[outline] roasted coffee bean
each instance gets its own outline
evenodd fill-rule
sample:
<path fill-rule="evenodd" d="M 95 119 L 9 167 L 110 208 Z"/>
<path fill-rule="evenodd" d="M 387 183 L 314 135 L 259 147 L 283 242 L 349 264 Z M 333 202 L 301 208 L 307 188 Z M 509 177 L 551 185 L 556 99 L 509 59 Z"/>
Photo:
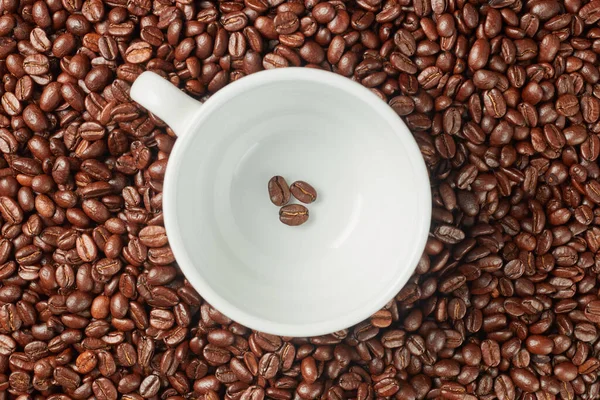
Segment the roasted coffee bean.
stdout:
<path fill-rule="evenodd" d="M 152 248 L 157 247 L 161 247 L 167 244 L 166 232 L 164 228 L 160 226 L 148 226 L 139 231 L 139 236 L 140 242 L 145 245 Z"/>
<path fill-rule="evenodd" d="M 77 369 L 81 374 L 86 374 L 92 371 L 96 366 L 98 361 L 95 352 L 89 351 L 85 351 L 78 356 L 76 362 Z"/>
<path fill-rule="evenodd" d="M 225 347 L 233 345 L 235 340 L 235 335 L 230 332 L 226 330 L 216 329 L 218 330 L 213 330 L 208 333 L 207 338 L 210 343 L 220 347 Z"/>
<path fill-rule="evenodd" d="M 317 197 L 317 193 L 315 189 L 309 184 L 303 181 L 296 181 L 290 185 L 290 191 L 293 196 L 300 201 L 307 204 L 311 203 L 315 201 Z"/>
<path fill-rule="evenodd" d="M 278 13 L 275 17 L 273 21 L 275 29 L 280 35 L 292 34 L 299 28 L 300 22 L 296 14 L 287 10 L 286 12 Z"/>
<path fill-rule="evenodd" d="M 269 195 L 271 202 L 277 206 L 282 206 L 286 205 L 289 201 L 291 193 L 288 185 L 284 178 L 280 176 L 274 176 L 269 180 L 268 185 L 268 189 Z"/>
<path fill-rule="evenodd" d="M 122 343 L 117 346 L 117 359 L 120 365 L 127 367 L 131 367 L 135 365 L 137 361 L 137 356 L 136 351 L 132 345 L 128 343 Z"/>
<path fill-rule="evenodd" d="M 54 379 L 59 385 L 66 389 L 74 390 L 80 385 L 81 381 L 79 375 L 74 371 L 68 367 L 58 366 L 53 372 Z"/>
<path fill-rule="evenodd" d="M 139 390 L 140 394 L 143 398 L 150 398 L 156 395 L 160 389 L 161 384 L 160 383 L 160 378 L 156 375 L 153 374 L 148 376 L 141 382 Z"/>
<path fill-rule="evenodd" d="M 279 366 L 280 360 L 278 355 L 273 353 L 267 353 L 262 356 L 258 365 L 258 374 L 266 379 L 271 379 L 277 374 Z"/>
<path fill-rule="evenodd" d="M 50 66 L 48 58 L 42 54 L 33 54 L 25 57 L 23 61 L 23 69 L 27 74 L 32 75 L 41 75 L 46 74 L 49 70 Z"/>
<path fill-rule="evenodd" d="M 510 370 L 510 375 L 515 385 L 516 386 L 525 392 L 532 393 L 538 390 L 540 385 L 537 377 L 531 372 L 527 369 L 523 368 L 515 368 Z"/>
<path fill-rule="evenodd" d="M 494 118 L 499 118 L 503 117 L 506 113 L 507 109 L 506 102 L 500 91 L 498 89 L 494 88 L 483 93 L 483 102 L 485 107 L 486 113 L 490 116 Z"/>
<path fill-rule="evenodd" d="M 295 204 L 285 206 L 280 209 L 279 214 L 280 221 L 287 225 L 293 226 L 297 226 L 302 224 L 307 221 L 309 216 L 309 212 L 307 208 L 301 205 Z"/>
<path fill-rule="evenodd" d="M 556 111 L 560 114 L 566 116 L 572 116 L 579 112 L 579 101 L 574 95 L 570 94 L 564 94 L 559 97 L 556 102 Z"/>
<path fill-rule="evenodd" d="M 101 377 L 94 380 L 92 384 L 92 389 L 94 394 L 97 399 L 102 400 L 117 400 L 117 390 L 112 382 L 108 379 L 104 377 Z"/>
<path fill-rule="evenodd" d="M 528 337 L 526 341 L 527 350 L 534 354 L 545 355 L 551 353 L 554 347 L 554 342 L 550 339 L 544 336 L 534 335 Z"/>

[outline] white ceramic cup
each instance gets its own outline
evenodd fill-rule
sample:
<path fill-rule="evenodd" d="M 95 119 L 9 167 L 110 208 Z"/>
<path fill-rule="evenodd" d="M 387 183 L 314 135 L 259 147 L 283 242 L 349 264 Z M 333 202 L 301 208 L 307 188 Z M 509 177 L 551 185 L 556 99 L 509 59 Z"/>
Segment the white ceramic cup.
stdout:
<path fill-rule="evenodd" d="M 188 96 L 156 74 L 144 71 L 131 87 L 131 98 L 167 123 L 179 137 L 170 155 L 164 183 L 163 208 L 166 229 L 170 244 L 178 263 L 188 280 L 209 303 L 227 316 L 248 327 L 268 333 L 291 336 L 314 336 L 344 329 L 367 318 L 391 300 L 409 279 L 424 249 L 430 224 L 431 206 L 429 179 L 421 154 L 410 132 L 393 110 L 369 90 L 346 78 L 328 72 L 305 68 L 287 68 L 256 73 L 228 85 L 202 104 Z M 278 217 L 279 208 L 270 203 L 266 182 L 274 175 L 282 175 L 290 184 L 296 180 L 308 181 L 319 192 L 317 201 L 309 205 L 310 218 L 304 225 L 293 227 L 282 224 Z"/>

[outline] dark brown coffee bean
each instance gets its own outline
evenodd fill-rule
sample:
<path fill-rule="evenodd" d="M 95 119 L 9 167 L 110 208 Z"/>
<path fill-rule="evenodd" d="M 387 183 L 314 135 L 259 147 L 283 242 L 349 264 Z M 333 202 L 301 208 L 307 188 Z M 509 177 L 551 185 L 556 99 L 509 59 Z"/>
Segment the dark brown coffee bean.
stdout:
<path fill-rule="evenodd" d="M 465 234 L 458 229 L 450 226 L 441 226 L 435 229 L 435 233 L 436 237 L 437 237 L 441 240 L 446 243 L 457 243 L 461 241 L 465 238 Z"/>
<path fill-rule="evenodd" d="M 269 180 L 268 185 L 269 196 L 271 200 L 271 202 L 277 206 L 281 206 L 286 205 L 289 201 L 291 192 L 289 187 L 284 178 L 280 176 L 275 176 Z"/>
<path fill-rule="evenodd" d="M 577 98 L 573 95 L 569 94 L 565 94 L 560 96 L 556 102 L 556 109 L 559 114 L 566 116 L 572 116 L 576 114 L 579 110 L 579 102 Z"/>
<path fill-rule="evenodd" d="M 600 100 L 592 96 L 583 96 L 581 100 L 581 109 L 582 115 L 586 123 L 595 123 L 600 117 Z"/>
<path fill-rule="evenodd" d="M 19 143 L 13 134 L 9 130 L 2 128 L 0 131 L 0 149 L 3 153 L 8 154 L 13 154 L 17 152 L 19 145 Z M 15 180 L 15 185 L 17 184 Z M 11 192 L 13 191 L 9 191 L 9 193 Z"/>
<path fill-rule="evenodd" d="M 17 97 L 11 92 L 7 92 L 2 96 L 1 101 L 2 106 L 4 110 L 8 115 L 13 116 L 21 114 L 22 111 L 22 107 Z"/>
<path fill-rule="evenodd" d="M 402 72 L 409 74 L 414 74 L 418 71 L 417 67 L 412 60 L 403 54 L 399 53 L 392 53 L 390 57 L 390 61 L 393 67 L 397 69 Z M 427 78 L 423 77 L 422 81 Z"/>
<path fill-rule="evenodd" d="M 224 330 L 218 329 L 209 332 L 207 336 L 209 343 L 213 344 L 219 347 L 225 347 L 233 345 L 235 340 L 235 336 L 231 332 Z"/>
<path fill-rule="evenodd" d="M 488 41 L 484 39 L 477 39 L 471 48 L 468 58 L 468 64 L 471 69 L 475 71 L 484 68 L 488 62 L 490 54 L 490 45 Z"/>
<path fill-rule="evenodd" d="M 160 378 L 156 375 L 153 374 L 148 376 L 141 382 L 139 390 L 140 394 L 143 398 L 150 398 L 156 395 L 160 389 L 161 384 L 160 383 Z"/>
<path fill-rule="evenodd" d="M 0 196 L 0 212 L 4 220 L 9 222 L 12 224 L 20 224 L 23 220 L 23 212 L 19 206 L 17 202 L 10 198 L 5 196 Z"/>
<path fill-rule="evenodd" d="M 104 377 L 100 377 L 93 381 L 92 385 L 92 389 L 94 394 L 97 399 L 102 400 L 117 400 L 117 391 L 113 383 L 108 379 Z"/>
<path fill-rule="evenodd" d="M 268 53 L 263 59 L 262 65 L 266 69 L 283 68 L 288 66 L 289 62 L 283 57 L 279 55 L 271 53 Z"/>
<path fill-rule="evenodd" d="M 314 202 L 317 197 L 317 193 L 315 189 L 309 184 L 303 181 L 297 181 L 292 183 L 290 187 L 291 194 L 297 199 L 304 203 L 308 204 Z"/>
<path fill-rule="evenodd" d="M 309 214 L 308 209 L 302 205 L 292 204 L 293 205 L 288 205 L 281 208 L 279 213 L 280 217 L 280 221 L 287 225 L 293 226 L 297 226 L 303 224 L 308 220 Z"/>
<path fill-rule="evenodd" d="M 510 375 L 515 385 L 516 386 L 525 392 L 531 393 L 537 391 L 539 388 L 539 381 L 532 372 L 527 369 L 523 368 L 515 368 L 510 370 Z"/>
<path fill-rule="evenodd" d="M 294 33 L 299 27 L 300 23 L 298 17 L 292 12 L 287 11 L 287 12 L 278 13 L 273 20 L 276 32 L 281 35 L 285 35 Z"/>
<path fill-rule="evenodd" d="M 230 32 L 240 31 L 247 25 L 248 21 L 247 17 L 244 13 L 237 11 L 239 12 L 233 12 L 223 15 L 221 19 L 221 23 L 226 30 Z"/>
<path fill-rule="evenodd" d="M 31 104 L 24 108 L 22 116 L 25 123 L 29 128 L 35 132 L 40 132 L 44 131 L 49 128 L 49 122 L 46 116 L 38 106 L 34 104 Z"/>
<path fill-rule="evenodd" d="M 54 379 L 59 385 L 66 389 L 70 389 L 71 390 L 75 389 L 80 385 L 81 381 L 79 375 L 74 371 L 68 367 L 58 366 L 53 372 Z"/>
<path fill-rule="evenodd" d="M 280 360 L 277 354 L 271 353 L 266 353 L 260 360 L 258 367 L 258 374 L 266 379 L 271 379 L 277 374 L 279 366 Z"/>
<path fill-rule="evenodd" d="M 490 116 L 494 118 L 499 118 L 503 117 L 506 113 L 507 108 L 506 106 L 506 102 L 500 91 L 495 88 L 484 92 L 483 97 L 483 102 L 485 107 L 486 113 Z"/>
<path fill-rule="evenodd" d="M 493 367 L 498 366 L 501 360 L 500 349 L 498 343 L 491 340 L 487 340 L 481 343 L 481 349 L 483 361 L 486 365 Z"/>
<path fill-rule="evenodd" d="M 50 66 L 48 58 L 42 54 L 33 54 L 25 57 L 23 61 L 23 68 L 26 73 L 30 75 L 41 75 L 46 74 L 49 70 Z"/>
<path fill-rule="evenodd" d="M 164 228 L 159 226 L 148 226 L 139 231 L 139 238 L 141 243 L 149 247 L 161 247 L 167 244 L 167 240 L 166 233 Z"/>
<path fill-rule="evenodd" d="M 419 74 L 418 79 L 419 84 L 425 89 L 430 89 L 438 85 L 442 77 L 442 72 L 437 66 L 431 66 L 426 68 Z M 408 72 L 407 70 L 403 72 Z"/>
<path fill-rule="evenodd" d="M 85 351 L 78 356 L 76 362 L 77 369 L 80 373 L 85 374 L 89 373 L 96 367 L 97 363 L 97 358 L 95 353 L 91 351 Z"/>
<path fill-rule="evenodd" d="M 231 358 L 231 354 L 228 350 L 209 344 L 203 350 L 203 354 L 209 364 L 217 366 L 222 365 L 228 362 Z"/>
<path fill-rule="evenodd" d="M 515 388 L 513 383 L 510 377 L 506 375 L 500 375 L 495 379 L 494 384 L 494 391 L 498 399 L 504 399 L 508 400 L 511 399 L 515 399 Z"/>

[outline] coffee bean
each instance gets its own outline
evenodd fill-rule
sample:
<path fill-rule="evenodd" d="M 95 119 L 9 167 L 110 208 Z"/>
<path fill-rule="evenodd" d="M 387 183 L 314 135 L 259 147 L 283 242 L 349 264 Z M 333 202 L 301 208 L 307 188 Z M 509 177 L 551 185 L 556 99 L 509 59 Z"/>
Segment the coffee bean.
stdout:
<path fill-rule="evenodd" d="M 160 385 L 161 386 L 159 377 L 153 374 L 148 376 L 141 382 L 139 391 L 141 396 L 144 398 L 150 398 L 156 395 L 160 389 Z"/>
<path fill-rule="evenodd" d="M 92 384 L 92 388 L 93 392 L 97 399 L 102 400 L 117 400 L 117 391 L 113 383 L 108 379 L 104 377 L 101 377 L 94 380 Z"/>
<path fill-rule="evenodd" d="M 2 106 L 4 110 L 7 114 L 12 116 L 19 115 L 22 111 L 22 107 L 17 97 L 11 92 L 7 92 L 2 96 L 1 101 Z"/>
<path fill-rule="evenodd" d="M 95 353 L 91 351 L 85 351 L 78 356 L 76 362 L 77 369 L 80 373 L 85 374 L 89 373 L 96 367 L 97 363 L 97 358 Z"/>
<path fill-rule="evenodd" d="M 528 337 L 526 343 L 527 348 L 531 353 L 536 354 L 544 355 L 549 354 L 553 351 L 554 344 L 552 340 L 544 336 L 533 335 Z"/>
<path fill-rule="evenodd" d="M 492 367 L 496 366 L 500 363 L 501 359 L 500 350 L 498 343 L 491 340 L 487 340 L 481 343 L 481 348 L 483 362 L 487 365 Z"/>
<path fill-rule="evenodd" d="M 207 336 L 209 343 L 213 344 L 219 347 L 225 347 L 233 345 L 235 339 L 235 335 L 228 331 L 224 330 L 218 330 L 214 330 L 210 332 Z"/>
<path fill-rule="evenodd" d="M 25 123 L 29 128 L 35 132 L 41 132 L 49 128 L 49 122 L 46 116 L 38 106 L 34 104 L 31 104 L 24 108 L 22 116 Z"/>
<path fill-rule="evenodd" d="M 441 240 L 446 243 L 457 243 L 461 241 L 465 238 L 465 234 L 458 229 L 450 226 L 445 225 L 438 227 L 435 231 L 435 235 Z"/>
<path fill-rule="evenodd" d="M 4 356 L 9 356 L 16 350 L 17 344 L 12 338 L 6 335 L 2 334 L 0 334 L 0 354 Z"/>
<path fill-rule="evenodd" d="M 239 31 L 243 29 L 248 23 L 248 19 L 246 15 L 239 11 L 237 12 L 233 12 L 226 14 L 221 18 L 221 22 L 223 26 L 227 31 L 232 32 Z"/>
<path fill-rule="evenodd" d="M 525 392 L 530 393 L 537 391 L 539 388 L 539 381 L 532 372 L 524 368 L 516 368 L 510 370 L 510 375 L 515 385 L 516 386 Z"/>
<path fill-rule="evenodd" d="M 23 61 L 23 68 L 25 72 L 30 75 L 42 75 L 47 73 L 50 67 L 48 58 L 42 54 L 33 54 L 25 57 Z"/>
<path fill-rule="evenodd" d="M 421 72 L 417 78 L 420 85 L 425 89 L 430 89 L 438 85 L 442 77 L 442 72 L 437 66 L 431 66 L 426 68 Z"/>
<path fill-rule="evenodd" d="M 6 196 L 0 196 L 0 213 L 5 221 L 7 221 L 13 224 L 18 224 L 22 222 L 23 218 L 23 212 L 16 201 Z"/>
<path fill-rule="evenodd" d="M 17 152 L 19 145 L 19 143 L 15 137 L 11 132 L 6 129 L 0 129 L 0 150 L 4 153 L 9 154 L 13 154 Z M 17 184 L 15 180 L 15 189 Z M 10 190 L 7 194 L 11 192 Z"/>
<path fill-rule="evenodd" d="M 137 358 L 136 351 L 132 345 L 128 343 L 122 343 L 117 346 L 117 359 L 120 365 L 127 367 L 130 367 L 136 364 Z"/>
<path fill-rule="evenodd" d="M 317 193 L 315 189 L 309 184 L 303 181 L 296 181 L 290 185 L 290 191 L 293 196 L 300 201 L 307 204 L 311 203 L 315 201 L 317 197 Z"/>
<path fill-rule="evenodd" d="M 216 346 L 211 345 L 207 345 L 203 350 L 203 354 L 209 364 L 217 366 L 222 365 L 226 363 L 230 360 L 231 356 L 230 352 L 228 350 L 220 348 Z"/>
<path fill-rule="evenodd" d="M 72 390 L 77 388 L 81 383 L 79 375 L 74 371 L 68 367 L 58 366 L 53 373 L 54 378 L 57 383 L 64 388 Z"/>
<path fill-rule="evenodd" d="M 413 56 L 416 50 L 416 41 L 413 35 L 404 29 L 399 29 L 394 35 L 393 39 L 396 46 L 401 53 L 408 57 Z"/>
<path fill-rule="evenodd" d="M 149 60 L 152 56 L 152 49 L 151 45 L 145 42 L 141 41 L 129 46 L 125 53 L 125 60 L 130 63 L 135 64 L 142 63 Z"/>
<path fill-rule="evenodd" d="M 471 48 L 468 58 L 468 64 L 471 69 L 475 71 L 484 68 L 488 62 L 490 54 L 490 45 L 488 41 L 484 39 L 477 39 Z"/>
<path fill-rule="evenodd" d="M 306 41 L 299 51 L 301 58 L 310 63 L 318 64 L 324 61 L 325 57 L 325 53 L 323 49 L 315 42 L 311 41 Z"/>
<path fill-rule="evenodd" d="M 506 113 L 507 108 L 506 103 L 504 98 L 498 89 L 494 88 L 483 93 L 483 101 L 485 108 L 487 114 L 494 118 L 499 118 L 503 117 Z"/>
<path fill-rule="evenodd" d="M 280 176 L 275 176 L 269 180 L 268 185 L 269 196 L 271 200 L 271 202 L 277 206 L 282 206 L 286 205 L 289 201 L 291 192 L 284 178 Z"/>
<path fill-rule="evenodd" d="M 276 31 L 281 35 L 291 34 L 295 32 L 299 28 L 300 24 L 298 17 L 292 12 L 287 11 L 287 12 L 278 13 L 275 17 L 273 22 Z"/>
<path fill-rule="evenodd" d="M 139 231 L 139 238 L 142 244 L 152 248 L 157 247 L 161 247 L 167 244 L 166 232 L 164 228 L 159 226 L 148 226 Z"/>
<path fill-rule="evenodd" d="M 266 379 L 271 379 L 277 374 L 279 366 L 280 361 L 278 355 L 273 353 L 266 353 L 260 360 L 258 367 L 258 374 Z"/>
<path fill-rule="evenodd" d="M 572 116 L 576 114 L 579 110 L 579 102 L 577 98 L 573 95 L 569 94 L 565 94 L 560 96 L 556 102 L 556 109 L 559 114 L 566 116 Z"/>
<path fill-rule="evenodd" d="M 399 53 L 392 53 L 390 57 L 390 62 L 394 68 L 402 72 L 409 74 L 415 74 L 418 69 L 412 60 L 403 54 Z M 426 79 L 431 79 L 424 76 L 421 79 L 422 82 Z"/>
<path fill-rule="evenodd" d="M 506 400 L 515 398 L 515 388 L 513 383 L 509 376 L 505 375 L 500 375 L 495 379 L 494 386 L 494 391 L 498 399 L 506 399 Z"/>
<path fill-rule="evenodd" d="M 293 226 L 297 226 L 303 224 L 308 220 L 309 214 L 308 209 L 302 205 L 292 204 L 293 205 L 288 205 L 281 208 L 279 213 L 280 217 L 280 221 L 287 225 Z"/>

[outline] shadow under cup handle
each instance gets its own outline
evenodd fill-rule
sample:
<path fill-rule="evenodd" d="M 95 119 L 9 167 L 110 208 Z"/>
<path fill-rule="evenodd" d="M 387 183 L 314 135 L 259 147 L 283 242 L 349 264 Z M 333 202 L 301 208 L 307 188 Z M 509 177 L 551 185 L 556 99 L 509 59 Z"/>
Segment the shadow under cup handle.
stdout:
<path fill-rule="evenodd" d="M 159 75 L 150 71 L 146 71 L 139 75 L 133 84 L 130 93 L 131 98 L 165 122 L 179 136 L 185 134 L 191 121 L 201 105 L 201 103 L 188 96 L 175 86 Z"/>

